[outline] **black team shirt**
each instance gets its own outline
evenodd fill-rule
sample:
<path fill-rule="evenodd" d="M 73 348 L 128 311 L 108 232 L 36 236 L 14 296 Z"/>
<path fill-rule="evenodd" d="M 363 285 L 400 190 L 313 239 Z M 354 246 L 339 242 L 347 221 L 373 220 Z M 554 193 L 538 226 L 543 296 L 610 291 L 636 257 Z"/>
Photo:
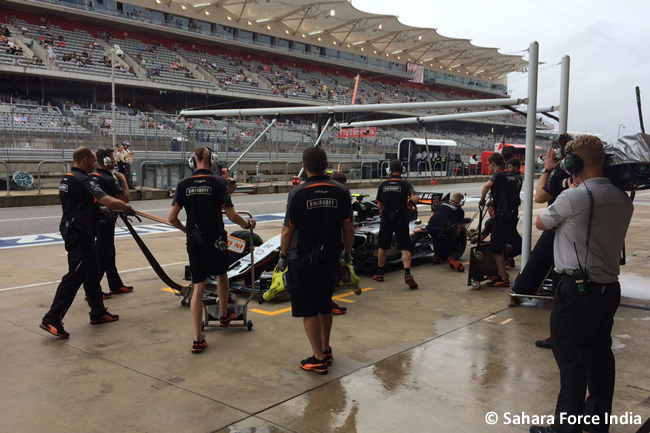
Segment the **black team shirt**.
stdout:
<path fill-rule="evenodd" d="M 289 250 L 289 259 L 293 260 L 310 255 L 315 250 L 319 250 L 323 258 L 335 260 L 340 256 L 342 241 L 341 230 L 343 221 L 350 220 L 351 216 L 351 197 L 348 189 L 339 183 L 329 179 L 326 175 L 309 177 L 306 182 L 292 190 L 289 194 L 284 225 L 288 227 L 295 226 Z"/>
<path fill-rule="evenodd" d="M 506 216 L 517 215 L 518 211 L 519 203 L 518 181 L 516 176 L 506 171 L 500 170 L 493 174 L 490 179 L 493 183 L 491 190 L 492 196 L 495 206 L 496 216 Z"/>
<path fill-rule="evenodd" d="M 407 203 L 411 196 L 415 193 L 412 185 L 400 176 L 393 176 L 379 184 L 376 200 L 382 204 L 382 212 L 381 217 L 382 221 L 393 222 L 409 222 L 409 216 Z"/>
<path fill-rule="evenodd" d="M 462 222 L 465 213 L 461 206 L 457 203 L 452 201 L 443 201 L 438 204 L 433 215 L 430 219 L 428 223 L 427 229 L 434 229 L 445 230 L 450 228 L 457 223 Z"/>
<path fill-rule="evenodd" d="M 116 198 L 123 195 L 125 193 L 119 181 L 112 172 L 102 169 L 98 169 L 90 175 L 91 176 L 106 195 Z M 115 222 L 117 218 L 116 213 L 112 218 L 108 219 L 102 215 L 102 221 L 111 222 Z"/>
<path fill-rule="evenodd" d="M 62 221 L 71 221 L 73 227 L 88 232 L 93 232 L 92 226 L 99 221 L 99 206 L 97 201 L 106 195 L 102 190 L 94 178 L 90 176 L 80 168 L 73 167 L 71 171 L 64 176 L 59 185 L 59 194 L 63 212 Z"/>
<path fill-rule="evenodd" d="M 181 180 L 176 189 L 173 205 L 185 209 L 187 216 L 187 235 L 189 240 L 193 230 L 198 229 L 205 240 L 212 243 L 219 237 L 224 238 L 226 234 L 222 214 L 222 207 L 227 206 L 232 208 L 232 204 L 225 179 L 215 175 L 211 170 L 199 169 L 191 177 Z"/>

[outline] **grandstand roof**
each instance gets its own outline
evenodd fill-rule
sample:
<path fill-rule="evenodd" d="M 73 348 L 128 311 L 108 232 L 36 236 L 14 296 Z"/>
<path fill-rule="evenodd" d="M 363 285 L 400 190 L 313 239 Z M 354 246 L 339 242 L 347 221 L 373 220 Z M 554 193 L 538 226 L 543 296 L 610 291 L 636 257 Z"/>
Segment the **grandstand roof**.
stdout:
<path fill-rule="evenodd" d="M 509 72 L 520 70 L 529 64 L 520 56 L 500 54 L 497 48 L 479 47 L 472 44 L 470 40 L 445 37 L 432 28 L 414 27 L 401 23 L 397 16 L 373 14 L 358 10 L 347 0 L 172 0 L 162 3 L 161 7 L 168 5 L 171 9 L 183 8 L 184 15 L 203 20 L 221 22 L 225 14 L 230 26 L 281 37 L 305 43 L 324 46 L 399 63 L 409 62 L 422 64 L 425 68 L 497 80 Z"/>

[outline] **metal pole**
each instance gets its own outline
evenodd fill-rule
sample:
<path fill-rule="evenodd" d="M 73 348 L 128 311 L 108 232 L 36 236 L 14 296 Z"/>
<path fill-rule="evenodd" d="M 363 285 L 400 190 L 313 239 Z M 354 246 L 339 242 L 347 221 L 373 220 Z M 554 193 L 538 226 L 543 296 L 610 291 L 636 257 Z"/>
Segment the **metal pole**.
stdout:
<path fill-rule="evenodd" d="M 111 48 L 111 81 L 112 101 L 111 105 L 112 113 L 112 122 L 111 126 L 112 132 L 112 148 L 115 149 L 116 147 L 116 112 L 115 89 L 114 66 L 114 57 L 115 49 L 113 45 Z"/>
<path fill-rule="evenodd" d="M 559 124 L 559 134 L 567 133 L 568 127 L 569 86 L 570 72 L 570 56 L 566 55 L 562 57 L 561 64 L 561 76 L 560 99 Z"/>
<path fill-rule="evenodd" d="M 527 116 L 526 129 L 526 148 L 525 157 L 526 167 L 523 186 L 524 198 L 523 235 L 521 269 L 524 268 L 530 256 L 531 249 L 533 202 L 533 187 L 535 159 L 535 144 L 536 116 L 531 114 L 536 112 L 537 104 L 538 76 L 538 65 L 539 45 L 537 41 L 532 41 L 529 47 L 528 100 L 529 115 Z"/>
<path fill-rule="evenodd" d="M 321 133 L 317 139 L 313 146 L 314 147 L 318 146 L 328 127 L 332 119 L 331 116 L 326 123 L 325 127 L 323 128 L 322 129 Z M 304 167 L 301 167 L 301 169 L 298 175 L 299 179 L 302 175 L 304 171 Z"/>
<path fill-rule="evenodd" d="M 145 133 L 144 141 L 145 147 L 145 160 L 148 160 L 148 120 L 146 116 L 147 115 L 144 115 Z"/>
<path fill-rule="evenodd" d="M 400 110 L 432 109 L 441 108 L 454 108 L 500 106 L 507 105 L 517 105 L 526 103 L 525 99 L 509 98 L 507 99 L 494 99 L 451 101 L 442 101 L 407 103 L 376 104 L 368 105 L 346 105 L 324 106 L 292 107 L 261 108 L 247 109 L 201 110 L 182 110 L 179 116 L 192 117 L 215 116 L 221 117 L 232 116 L 251 116 L 309 114 L 327 114 L 357 112 L 376 112 Z"/>
<path fill-rule="evenodd" d="M 442 115 L 435 115 L 420 117 L 414 117 L 400 118 L 372 121 L 355 122 L 340 124 L 341 128 L 363 127 L 374 126 L 383 126 L 425 123 L 467 119 L 504 116 L 513 114 L 511 110 L 493 110 L 491 111 L 482 111 Z M 557 111 L 558 106 L 542 107 L 535 111 L 539 113 Z M 521 112 L 528 112 L 528 109 L 525 109 Z"/>
<path fill-rule="evenodd" d="M 277 119 L 273 119 L 269 125 L 262 132 L 242 153 L 230 166 L 228 170 L 230 172 L 237 163 L 250 151 L 253 147 L 264 135 L 272 126 L 276 123 Z"/>

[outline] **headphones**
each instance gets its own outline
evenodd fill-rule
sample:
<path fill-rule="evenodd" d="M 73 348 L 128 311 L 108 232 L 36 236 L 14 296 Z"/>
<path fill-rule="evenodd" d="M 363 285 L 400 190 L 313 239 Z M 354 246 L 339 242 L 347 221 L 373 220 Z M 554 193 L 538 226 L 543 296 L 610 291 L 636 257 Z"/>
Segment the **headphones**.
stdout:
<path fill-rule="evenodd" d="M 99 149 L 97 150 L 101 150 L 107 155 L 103 157 L 102 162 L 104 166 L 111 168 L 113 167 L 113 160 L 110 155 L 111 155 L 111 152 L 104 148 Z"/>
<path fill-rule="evenodd" d="M 571 175 L 577 175 L 582 171 L 584 167 L 584 163 L 580 156 L 574 153 L 573 152 L 573 146 L 574 142 L 570 141 L 567 145 L 566 150 L 566 155 L 562 163 L 564 170 Z"/>
<path fill-rule="evenodd" d="M 212 167 L 217 165 L 218 161 L 218 157 L 217 153 L 213 152 L 211 148 L 207 147 L 206 148 L 211 156 L 209 156 L 210 162 L 210 166 Z M 188 159 L 188 164 L 190 168 L 190 169 L 195 170 L 197 166 L 197 162 L 196 157 L 197 156 L 193 155 Z"/>

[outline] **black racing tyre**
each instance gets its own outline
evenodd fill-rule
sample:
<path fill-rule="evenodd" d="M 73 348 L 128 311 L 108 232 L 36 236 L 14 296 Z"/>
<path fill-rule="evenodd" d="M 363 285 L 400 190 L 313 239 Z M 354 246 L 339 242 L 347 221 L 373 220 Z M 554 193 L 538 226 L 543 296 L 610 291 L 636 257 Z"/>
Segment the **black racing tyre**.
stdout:
<path fill-rule="evenodd" d="M 459 234 L 455 238 L 456 251 L 458 255 L 458 259 L 464 255 L 466 248 L 468 239 L 467 234 L 466 228 L 462 225 Z"/>
<path fill-rule="evenodd" d="M 231 233 L 229 235 L 246 241 L 246 247 L 242 253 L 236 253 L 228 250 L 229 259 L 231 264 L 247 254 L 250 254 L 250 230 L 238 230 Z M 253 245 L 256 247 L 262 245 L 263 241 L 261 237 L 253 232 Z"/>

